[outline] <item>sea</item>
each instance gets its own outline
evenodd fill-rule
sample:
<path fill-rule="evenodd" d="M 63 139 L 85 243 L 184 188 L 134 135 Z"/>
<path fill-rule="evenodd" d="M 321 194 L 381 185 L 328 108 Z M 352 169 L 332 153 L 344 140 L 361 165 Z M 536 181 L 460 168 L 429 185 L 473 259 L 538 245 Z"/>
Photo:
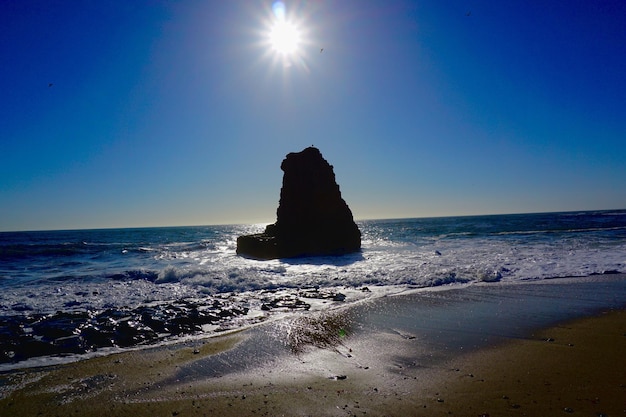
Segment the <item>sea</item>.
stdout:
<path fill-rule="evenodd" d="M 236 255 L 236 238 L 241 235 L 262 232 L 265 224 L 18 232 L 0 232 L 0 371 L 18 366 L 34 366 L 93 355 L 176 342 L 190 338 L 207 337 L 251 326 L 288 315 L 323 310 L 410 290 L 466 286 L 478 283 L 511 283 L 626 273 L 626 210 L 597 211 L 375 220 L 357 221 L 362 234 L 362 248 L 360 252 L 339 256 L 280 259 L 264 261 Z"/>

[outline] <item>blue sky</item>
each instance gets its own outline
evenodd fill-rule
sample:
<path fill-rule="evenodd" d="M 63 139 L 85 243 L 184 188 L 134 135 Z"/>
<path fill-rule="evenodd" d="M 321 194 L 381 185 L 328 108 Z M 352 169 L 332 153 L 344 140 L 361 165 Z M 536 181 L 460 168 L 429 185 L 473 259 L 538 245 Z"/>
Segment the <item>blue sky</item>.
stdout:
<path fill-rule="evenodd" d="M 464 1 L 284 0 L 287 19 L 299 27 L 302 43 L 295 54 L 283 58 L 266 41 L 274 18 L 271 1 L 59 1 L 7 0 L 0 3 L 0 230 L 23 230 L 274 222 L 282 178 L 279 166 L 286 154 L 314 144 L 333 166 L 344 197 L 357 219 L 626 208 L 626 1 Z"/>

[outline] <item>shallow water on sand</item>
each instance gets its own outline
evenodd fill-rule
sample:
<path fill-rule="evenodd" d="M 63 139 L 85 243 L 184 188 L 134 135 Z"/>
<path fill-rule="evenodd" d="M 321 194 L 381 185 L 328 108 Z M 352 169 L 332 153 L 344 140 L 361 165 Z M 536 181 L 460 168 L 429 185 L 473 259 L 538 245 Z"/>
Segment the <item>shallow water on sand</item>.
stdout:
<path fill-rule="evenodd" d="M 608 277 L 591 277 L 586 280 L 559 279 L 537 283 L 499 284 L 491 285 L 481 284 L 449 289 L 423 290 L 366 301 L 341 309 L 317 312 L 314 318 L 291 317 L 244 331 L 242 342 L 233 349 L 215 356 L 206 357 L 182 368 L 171 380 L 177 383 L 241 372 L 256 374 L 274 370 L 289 374 L 291 367 L 301 370 L 309 360 L 309 355 L 319 355 L 320 349 L 325 352 L 329 376 L 333 375 L 333 366 L 342 367 L 341 361 L 351 361 L 355 367 L 368 368 L 380 363 L 388 363 L 399 372 L 418 372 L 462 354 L 512 338 L 532 338 L 534 331 L 566 321 L 599 313 L 606 310 L 626 308 L 626 274 Z M 309 341 L 306 345 L 294 346 L 294 340 Z"/>

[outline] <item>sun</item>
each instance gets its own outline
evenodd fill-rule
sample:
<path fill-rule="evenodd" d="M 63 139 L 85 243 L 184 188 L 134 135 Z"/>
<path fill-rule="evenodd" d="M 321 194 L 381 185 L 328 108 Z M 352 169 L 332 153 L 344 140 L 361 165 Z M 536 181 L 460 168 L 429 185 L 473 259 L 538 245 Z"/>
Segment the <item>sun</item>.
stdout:
<path fill-rule="evenodd" d="M 278 0 L 272 4 L 271 9 L 266 9 L 267 14 L 260 22 L 260 27 L 255 30 L 256 38 L 255 46 L 259 47 L 261 60 L 269 63 L 272 70 L 280 68 L 287 71 L 291 68 L 308 72 L 312 48 L 312 36 L 314 32 L 310 23 L 310 18 L 306 9 L 300 8 L 294 9 L 293 13 L 288 13 L 285 5 L 282 1 Z"/>
<path fill-rule="evenodd" d="M 289 61 L 302 55 L 303 51 L 304 38 L 303 31 L 303 24 L 301 20 L 296 19 L 294 15 L 288 15 L 285 4 L 281 1 L 275 1 L 272 6 L 270 17 L 266 24 L 265 40 L 271 52 L 285 60 Z"/>
<path fill-rule="evenodd" d="M 279 19 L 274 24 L 270 30 L 269 35 L 269 42 L 273 50 L 278 53 L 284 55 L 289 55 L 298 53 L 301 43 L 301 36 L 300 31 L 297 26 L 292 23 L 285 20 Z"/>

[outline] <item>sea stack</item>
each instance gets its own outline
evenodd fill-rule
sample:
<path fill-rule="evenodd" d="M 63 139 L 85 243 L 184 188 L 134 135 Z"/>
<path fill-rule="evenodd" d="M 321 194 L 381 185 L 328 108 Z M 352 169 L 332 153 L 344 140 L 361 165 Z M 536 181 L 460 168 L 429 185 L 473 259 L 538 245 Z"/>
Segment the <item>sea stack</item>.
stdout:
<path fill-rule="evenodd" d="M 333 168 L 323 157 L 316 147 L 309 147 L 300 152 L 288 154 L 281 164 L 281 169 L 284 173 L 276 222 L 267 226 L 264 233 L 241 236 L 237 238 L 237 254 L 259 259 L 291 258 L 305 256 L 338 255 L 359 251 L 361 247 L 361 233 L 354 221 L 351 210 L 341 196 L 339 186 L 336 182 Z"/>

